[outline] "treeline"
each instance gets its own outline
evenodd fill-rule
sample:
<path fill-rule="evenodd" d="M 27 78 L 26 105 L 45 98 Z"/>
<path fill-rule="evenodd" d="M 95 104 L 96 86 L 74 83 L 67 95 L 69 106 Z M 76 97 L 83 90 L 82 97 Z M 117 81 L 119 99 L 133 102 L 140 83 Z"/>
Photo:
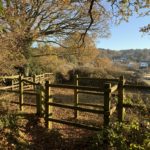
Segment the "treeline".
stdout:
<path fill-rule="evenodd" d="M 79 37 L 78 33 L 74 33 L 69 39 L 63 41 L 62 44 L 66 46 L 66 47 L 57 46 L 51 45 L 39 45 L 35 48 L 31 48 L 30 58 L 28 62 L 30 72 L 31 76 L 33 74 L 38 74 L 46 72 L 52 72 L 58 75 L 58 74 L 65 77 L 66 78 L 70 78 L 70 75 L 77 73 L 81 74 L 82 76 L 99 77 L 114 77 L 118 76 L 123 72 L 123 68 L 119 66 L 115 66 L 110 58 L 106 55 L 106 57 L 101 57 L 103 54 L 102 50 L 99 50 L 96 46 L 93 37 L 88 35 L 85 37 L 85 41 L 83 45 L 79 47 L 77 42 L 76 42 L 79 38 Z"/>
<path fill-rule="evenodd" d="M 78 38 L 78 34 L 76 33 L 68 39 L 64 41 L 65 48 L 61 47 L 55 47 L 51 45 L 40 45 L 36 48 L 32 48 L 31 53 L 30 62 L 29 60 L 29 65 L 31 72 L 37 74 L 45 72 L 61 73 L 62 75 L 67 76 L 69 72 L 76 72 L 80 73 L 85 76 L 86 75 L 100 77 L 113 76 L 113 74 L 117 74 L 118 70 L 120 71 L 121 70 L 118 66 L 114 67 L 112 61 L 107 57 L 100 57 L 102 53 L 101 52 L 96 46 L 93 37 L 87 36 L 85 38 L 85 42 L 82 46 L 78 46 L 76 42 Z M 112 65 L 114 69 L 112 71 Z"/>
<path fill-rule="evenodd" d="M 113 60 L 113 59 L 126 58 L 127 61 L 133 61 L 137 62 L 144 61 L 150 61 L 150 49 L 136 49 L 120 50 L 119 51 L 107 49 L 102 49 L 100 48 L 101 57 L 107 57 Z"/>

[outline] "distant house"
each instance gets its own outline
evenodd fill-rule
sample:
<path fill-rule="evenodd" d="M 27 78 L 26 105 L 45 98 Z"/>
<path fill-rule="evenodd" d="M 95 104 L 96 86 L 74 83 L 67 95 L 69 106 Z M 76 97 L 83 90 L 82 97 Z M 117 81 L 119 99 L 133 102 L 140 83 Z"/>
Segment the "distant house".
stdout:
<path fill-rule="evenodd" d="M 128 66 L 129 69 L 134 69 L 138 66 L 136 62 L 129 62 L 127 66 Z"/>
<path fill-rule="evenodd" d="M 139 65 L 139 68 L 142 69 L 147 69 L 150 65 L 150 61 L 141 61 Z"/>
<path fill-rule="evenodd" d="M 127 63 L 128 59 L 125 57 L 115 57 L 114 59 L 113 57 L 113 62 L 114 62 Z"/>

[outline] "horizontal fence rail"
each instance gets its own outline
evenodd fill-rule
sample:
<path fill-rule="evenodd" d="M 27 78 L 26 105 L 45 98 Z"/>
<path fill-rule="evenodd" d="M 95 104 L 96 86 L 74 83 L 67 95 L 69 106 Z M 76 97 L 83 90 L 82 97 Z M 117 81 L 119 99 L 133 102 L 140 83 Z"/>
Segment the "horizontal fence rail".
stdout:
<path fill-rule="evenodd" d="M 124 87 L 126 89 L 132 89 L 145 90 L 150 90 L 150 86 L 145 86 L 135 85 L 131 85 L 125 84 Z"/>
<path fill-rule="evenodd" d="M 77 89 L 91 91 L 100 91 L 100 88 L 96 87 L 80 86 L 71 85 L 63 84 L 50 84 L 47 86 L 51 87 L 60 88 L 73 89 Z"/>
<path fill-rule="evenodd" d="M 38 85 L 40 83 L 36 83 L 25 79 L 22 79 L 22 83 L 23 82 L 33 85 Z"/>
<path fill-rule="evenodd" d="M 64 108 L 76 110 L 87 112 L 99 114 L 103 114 L 104 112 L 105 111 L 99 110 L 90 109 L 79 107 L 80 106 L 75 106 L 63 104 L 50 102 L 49 101 L 48 105 L 59 107 Z"/>
<path fill-rule="evenodd" d="M 48 118 L 48 121 L 51 121 L 57 123 L 61 123 L 67 125 L 76 127 L 85 129 L 89 130 L 98 131 L 102 130 L 102 128 L 90 125 L 88 125 L 81 123 L 73 122 L 65 120 L 61 120 L 52 118 Z"/>
<path fill-rule="evenodd" d="M 15 79 L 19 78 L 19 75 L 14 75 L 16 76 L 0 76 L 0 79 Z"/>
<path fill-rule="evenodd" d="M 94 80 L 98 81 L 102 81 L 113 82 L 118 82 L 119 80 L 120 79 L 115 79 L 101 78 L 97 78 L 83 77 L 77 77 L 77 80 L 90 80 L 94 81 Z"/>
<path fill-rule="evenodd" d="M 104 106 L 105 105 L 100 104 L 98 104 L 86 103 L 78 102 L 78 105 L 85 106 L 89 106 L 93 107 L 102 108 L 103 110 Z"/>
<path fill-rule="evenodd" d="M 36 107 L 36 104 L 27 103 L 23 103 L 22 106 L 29 106 Z M 13 101 L 10 102 L 14 104 L 19 104 L 19 102 Z"/>
<path fill-rule="evenodd" d="M 18 85 L 12 85 L 10 86 L 0 87 L 0 90 L 5 90 L 14 88 L 18 88 L 20 86 Z"/>
<path fill-rule="evenodd" d="M 86 94 L 95 95 L 99 95 L 104 96 L 104 92 L 97 92 L 85 91 L 77 91 L 77 93 Z"/>

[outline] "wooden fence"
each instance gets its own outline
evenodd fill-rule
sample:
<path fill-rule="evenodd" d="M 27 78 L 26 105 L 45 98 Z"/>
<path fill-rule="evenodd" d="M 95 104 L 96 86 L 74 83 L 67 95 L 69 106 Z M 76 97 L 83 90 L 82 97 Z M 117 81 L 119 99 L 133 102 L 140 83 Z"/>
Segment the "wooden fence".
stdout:
<path fill-rule="evenodd" d="M 31 104 L 24 103 L 24 94 L 36 95 L 36 104 L 32 105 L 32 106 L 36 107 L 36 114 L 42 117 L 44 117 L 45 123 L 45 127 L 49 129 L 52 129 L 52 122 L 60 123 L 63 124 L 73 126 L 90 130 L 98 131 L 102 129 L 101 125 L 96 126 L 73 122 L 56 118 L 53 118 L 53 107 L 57 107 L 74 110 L 74 118 L 77 119 L 80 111 L 83 112 L 87 112 L 96 114 L 101 115 L 103 115 L 103 127 L 107 129 L 109 128 L 110 120 L 111 115 L 115 112 L 117 112 L 118 121 L 123 123 L 124 119 L 124 114 L 125 108 L 136 108 L 134 107 L 142 108 L 143 106 L 136 104 L 128 104 L 124 101 L 125 91 L 127 89 L 131 89 L 146 90 L 150 91 L 150 86 L 138 86 L 125 84 L 125 80 L 123 76 L 122 76 L 118 79 L 107 79 L 89 78 L 79 77 L 77 74 L 75 78 L 75 84 L 73 85 L 59 84 L 52 84 L 48 81 L 45 81 L 45 85 L 43 85 L 44 80 L 52 74 L 47 74 L 45 75 L 41 75 L 35 76 L 28 78 L 23 78 L 22 76 L 4 77 L 0 77 L 0 79 L 4 78 L 11 79 L 18 79 L 19 86 L 14 82 L 12 82 L 12 86 L 11 86 L 0 88 L 0 91 L 12 92 L 19 93 L 19 102 L 18 102 L 20 110 L 23 111 L 24 106 L 31 106 Z M 52 87 L 57 88 L 61 88 L 70 89 L 74 90 L 74 104 L 72 105 L 57 103 L 53 101 L 51 90 Z M 79 93 L 96 95 L 103 96 L 104 101 L 103 105 L 99 104 L 81 103 L 79 99 Z M 89 80 L 101 81 L 104 83 L 103 90 L 100 85 L 100 87 L 82 86 L 81 87 L 80 82 L 84 80 L 86 81 Z M 108 136 L 108 132 L 104 132 L 105 141 L 103 142 L 104 144 L 104 149 L 108 150 L 109 140 Z M 117 96 L 117 105 L 112 107 L 112 102 L 111 100 L 113 96 Z M 28 91 L 26 90 L 26 86 L 31 86 L 29 87 L 33 90 L 32 91 Z M 90 106 L 94 107 L 93 109 L 84 107 L 81 106 Z M 100 109 L 94 109 L 95 107 Z"/>
<path fill-rule="evenodd" d="M 4 89 L 10 89 L 8 90 L 12 89 L 13 91 L 13 88 L 18 88 L 19 86 L 19 81 L 20 83 L 19 78 L 20 76 L 19 75 L 15 75 L 13 76 L 0 76 L 0 80 L 3 81 L 7 80 L 8 79 L 10 80 L 11 84 L 11 85 L 4 87 L 0 87 L 0 91 L 2 89 L 6 90 Z M 30 77 L 25 77 L 21 76 L 22 80 L 23 79 L 34 82 L 35 83 L 39 83 L 44 84 L 45 80 L 47 80 L 51 77 L 52 77 L 53 74 L 51 73 L 43 73 L 45 74 L 35 75 L 34 75 Z M 25 83 L 24 88 L 28 88 L 32 89 L 30 88 L 33 87 L 34 90 L 36 88 L 34 87 L 36 86 L 31 86 L 31 84 L 27 83 Z"/>
<path fill-rule="evenodd" d="M 103 127 L 108 127 L 110 122 L 110 116 L 115 112 L 117 112 L 118 116 L 118 121 L 120 122 L 124 121 L 124 109 L 127 108 L 132 108 L 137 107 L 142 108 L 143 106 L 135 104 L 128 104 L 124 101 L 125 93 L 125 89 L 129 89 L 129 88 L 141 90 L 142 89 L 150 90 L 150 86 L 136 86 L 125 84 L 125 80 L 123 76 L 122 76 L 118 79 L 98 79 L 96 78 L 92 79 L 93 80 L 100 80 L 106 83 L 104 85 L 104 89 L 102 89 L 98 87 L 80 86 L 79 84 L 80 80 L 91 80 L 91 79 L 91 78 L 87 78 L 81 77 L 76 76 L 75 81 L 75 85 L 54 84 L 51 84 L 47 81 L 45 85 L 45 124 L 47 128 L 51 128 L 52 126 L 52 122 L 63 123 L 61 124 L 71 125 L 77 127 L 79 127 L 92 130 L 101 130 L 100 126 L 97 127 L 84 125 L 85 124 L 80 124 L 64 120 L 60 120 L 56 118 L 53 118 L 52 113 L 53 115 L 52 107 L 57 107 L 69 109 L 73 109 L 74 111 L 74 118 L 78 118 L 78 112 L 81 111 L 88 112 L 96 114 L 103 115 L 104 121 L 103 125 L 105 126 Z M 73 89 L 74 91 L 74 105 L 70 105 L 57 103 L 53 102 L 53 101 L 50 88 L 52 87 L 59 88 Z M 103 96 L 104 96 L 104 105 L 96 104 L 83 103 L 79 102 L 79 98 L 78 93 L 91 94 Z M 117 105 L 113 107 L 110 106 L 112 106 L 111 101 L 112 96 L 117 96 Z M 101 109 L 100 110 L 84 108 L 80 106 L 87 106 L 98 107 Z"/>
<path fill-rule="evenodd" d="M 52 74 L 47 74 L 45 75 L 41 75 L 35 76 L 28 78 L 23 78 L 22 76 L 4 77 L 0 77 L 2 80 L 2 78 L 13 79 L 18 79 L 19 87 L 18 85 L 14 84 L 11 86 L 0 88 L 0 91 L 5 92 L 12 92 L 19 93 L 19 102 L 18 102 L 20 110 L 23 110 L 23 106 L 31 106 L 31 104 L 24 103 L 24 99 L 23 95 L 25 94 L 34 95 L 36 96 L 36 104 L 32 104 L 32 106 L 35 106 L 37 110 L 37 114 L 41 116 L 44 116 L 45 122 L 45 126 L 48 128 L 52 128 L 52 122 L 55 122 L 82 128 L 93 130 L 101 130 L 101 129 L 100 125 L 96 126 L 81 124 L 69 121 L 53 118 L 53 114 L 52 107 L 58 107 L 63 108 L 70 109 L 74 110 L 74 118 L 77 119 L 80 111 L 84 112 L 88 112 L 96 114 L 103 115 L 104 122 L 103 123 L 104 127 L 108 127 L 110 122 L 110 117 L 113 113 L 117 111 L 118 115 L 118 121 L 120 122 L 124 121 L 124 109 L 126 108 L 143 107 L 143 106 L 135 104 L 128 104 L 124 102 L 124 90 L 127 89 L 135 89 L 142 90 L 140 89 L 150 90 L 150 86 L 138 86 L 125 84 L 125 80 L 123 76 L 122 76 L 118 79 L 109 79 L 89 78 L 79 77 L 77 74 L 75 78 L 75 84 L 73 85 L 59 84 L 52 84 L 47 81 L 46 80 L 45 85 L 42 85 L 43 81 L 40 83 L 41 80 L 44 80 Z M 74 90 L 74 104 L 72 105 L 57 103 L 53 102 L 53 100 L 51 90 L 52 87 L 57 88 L 61 88 L 70 89 Z M 104 98 L 104 103 L 103 105 L 99 104 L 81 103 L 79 100 L 79 93 L 96 95 L 103 96 Z M 82 80 L 93 80 L 105 82 L 103 90 L 100 85 L 100 87 L 82 86 L 80 85 L 80 81 L 84 81 Z M 112 107 L 111 99 L 113 96 L 117 96 L 117 105 Z M 27 91 L 25 87 L 27 87 L 25 86 L 29 85 L 33 87 L 33 91 Z M 94 107 L 99 108 L 99 110 L 92 108 L 94 109 L 85 108 L 87 107 L 85 106 L 90 106 Z"/>
<path fill-rule="evenodd" d="M 125 99 L 125 91 L 128 90 L 136 90 L 140 91 L 144 90 L 144 91 L 146 90 L 149 95 L 150 93 L 150 86 L 145 86 L 133 85 L 125 84 L 125 80 L 124 77 L 121 77 L 120 80 L 118 87 L 118 94 L 119 92 L 118 99 L 118 104 L 117 108 L 118 112 L 118 120 L 119 122 L 123 122 L 124 120 L 125 108 L 137 108 L 142 109 L 146 107 L 140 104 L 131 104 L 126 102 Z M 150 109 L 148 105 L 147 109 L 150 111 Z"/>
<path fill-rule="evenodd" d="M 99 87 L 80 86 L 79 84 L 80 80 L 91 80 L 91 78 L 83 78 L 76 76 L 75 81 L 76 84 L 74 85 L 55 84 L 51 84 L 47 81 L 45 85 L 45 124 L 47 128 L 51 128 L 52 126 L 52 122 L 55 122 L 73 126 L 82 128 L 86 129 L 95 130 L 101 130 L 101 129 L 100 125 L 96 127 L 95 126 L 82 124 L 76 123 L 69 121 L 53 118 L 52 113 L 53 115 L 52 108 L 53 107 L 58 107 L 63 108 L 70 109 L 74 110 L 74 117 L 75 119 L 78 118 L 78 112 L 80 111 L 84 112 L 88 112 L 96 114 L 103 115 L 104 117 L 104 125 L 105 127 L 109 125 L 110 119 L 110 115 L 112 115 L 116 108 L 116 107 L 111 108 L 111 98 L 114 92 L 117 91 L 118 87 L 118 83 L 119 79 L 98 79 L 96 78 L 92 80 L 102 80 L 106 82 L 105 84 L 105 88 L 103 89 L 102 89 Z M 70 89 L 74 90 L 74 105 L 72 105 L 57 103 L 53 102 L 53 101 L 50 88 L 52 87 L 57 88 L 61 88 Z M 80 93 L 104 96 L 104 105 L 84 103 L 81 103 L 80 104 L 78 94 Z M 99 110 L 86 108 L 80 106 L 90 106 L 97 107 L 101 108 Z M 116 82 L 116 84 L 112 86 L 112 84 L 107 82 Z"/>
<path fill-rule="evenodd" d="M 19 104 L 19 108 L 22 112 L 25 105 L 26 106 L 31 106 L 36 107 L 37 111 L 37 114 L 41 114 L 42 113 L 40 108 L 42 103 L 40 102 L 45 99 L 43 99 L 42 95 L 44 92 L 43 83 L 46 82 L 44 81 L 49 79 L 54 75 L 51 73 L 44 73 L 46 74 L 39 75 L 35 75 L 31 77 L 25 77 L 17 75 L 18 76 L 1 76 L 0 79 L 10 79 L 12 84 L 13 85 L 2 87 L 0 87 L 0 92 L 4 93 L 5 92 L 14 93 L 18 93 L 19 95 L 19 101 L 17 102 L 12 101 L 12 103 Z M 25 103 L 24 100 L 24 95 L 35 95 L 36 97 L 36 104 Z"/>

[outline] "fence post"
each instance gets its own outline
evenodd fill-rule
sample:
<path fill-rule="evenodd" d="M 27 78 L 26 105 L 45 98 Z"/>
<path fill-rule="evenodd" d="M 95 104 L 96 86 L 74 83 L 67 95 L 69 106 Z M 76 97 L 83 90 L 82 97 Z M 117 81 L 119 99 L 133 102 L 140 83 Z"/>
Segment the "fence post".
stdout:
<path fill-rule="evenodd" d="M 49 81 L 46 81 L 45 84 L 45 127 L 49 129 L 52 129 L 52 122 L 49 121 L 49 116 L 51 115 L 52 118 L 52 106 L 51 106 L 47 103 L 52 102 L 52 98 L 50 98 L 50 94 L 51 96 L 50 92 Z"/>
<path fill-rule="evenodd" d="M 37 93 L 36 98 L 37 111 L 37 115 L 40 116 L 41 116 L 42 112 L 41 114 L 42 111 L 41 106 L 41 84 L 39 82 L 38 85 L 36 87 L 36 95 Z"/>
<path fill-rule="evenodd" d="M 19 79 L 19 106 L 21 112 L 23 109 L 23 87 L 22 76 L 20 74 Z"/>
<path fill-rule="evenodd" d="M 118 113 L 118 121 L 121 122 L 124 120 L 124 111 L 125 111 L 123 107 L 123 103 L 124 93 L 123 87 L 124 89 L 124 83 L 125 81 L 123 76 L 121 76 L 119 80 L 118 87 L 118 107 L 117 105 Z"/>
<path fill-rule="evenodd" d="M 104 131 L 103 136 L 104 136 L 103 145 L 104 150 L 108 150 L 109 144 L 109 134 L 108 130 L 110 119 L 110 105 L 111 91 L 111 83 L 105 83 L 104 88 L 104 129 L 103 133 Z"/>
<path fill-rule="evenodd" d="M 41 85 L 40 97 L 41 101 L 41 114 L 43 117 L 45 110 L 45 90 L 43 86 Z"/>
<path fill-rule="evenodd" d="M 34 73 L 33 78 L 33 82 L 36 83 L 36 75 Z M 35 91 L 36 90 L 36 86 L 34 84 L 33 86 L 33 90 Z"/>
<path fill-rule="evenodd" d="M 74 89 L 74 105 L 75 107 L 78 106 L 79 97 L 78 96 L 78 89 Z M 75 85 L 78 86 L 79 86 L 78 74 L 76 74 L 75 77 Z M 74 117 L 76 120 L 79 114 L 79 111 L 75 110 L 74 111 Z"/>
<path fill-rule="evenodd" d="M 110 104 L 111 90 L 111 84 L 109 83 L 105 83 L 104 92 L 104 127 L 105 127 L 109 126 L 110 116 Z"/>

